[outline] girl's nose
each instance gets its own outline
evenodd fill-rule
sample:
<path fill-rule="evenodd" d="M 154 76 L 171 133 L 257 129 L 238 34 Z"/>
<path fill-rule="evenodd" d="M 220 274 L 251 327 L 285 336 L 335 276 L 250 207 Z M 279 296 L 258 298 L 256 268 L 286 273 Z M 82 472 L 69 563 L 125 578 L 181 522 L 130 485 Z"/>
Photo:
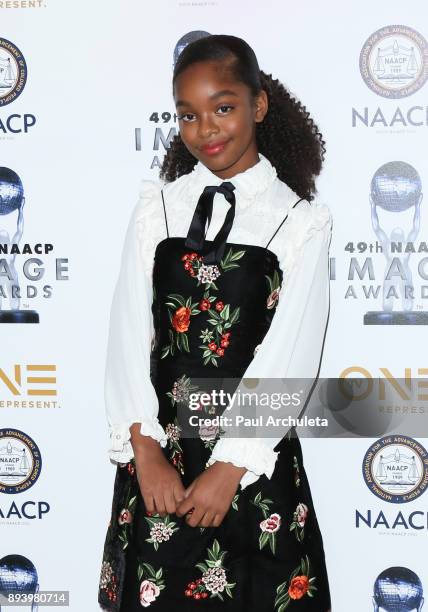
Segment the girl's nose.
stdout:
<path fill-rule="evenodd" d="M 214 134 L 218 133 L 218 127 L 215 121 L 212 117 L 201 117 L 199 121 L 198 131 L 200 138 L 207 138 Z"/>

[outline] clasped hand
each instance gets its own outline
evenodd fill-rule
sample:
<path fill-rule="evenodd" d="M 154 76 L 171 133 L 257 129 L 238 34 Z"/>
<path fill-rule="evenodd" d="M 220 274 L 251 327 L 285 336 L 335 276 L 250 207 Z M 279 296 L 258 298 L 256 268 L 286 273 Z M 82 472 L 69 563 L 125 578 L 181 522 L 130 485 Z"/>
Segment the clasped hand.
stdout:
<path fill-rule="evenodd" d="M 163 517 L 168 513 L 174 513 L 180 517 L 185 515 L 187 524 L 193 527 L 218 527 L 229 509 L 241 479 L 246 470 L 229 463 L 217 461 L 206 469 L 185 489 L 178 472 L 168 461 L 161 452 L 152 452 L 140 458 L 136 458 L 137 477 L 146 509 L 149 514 L 157 513 Z"/>

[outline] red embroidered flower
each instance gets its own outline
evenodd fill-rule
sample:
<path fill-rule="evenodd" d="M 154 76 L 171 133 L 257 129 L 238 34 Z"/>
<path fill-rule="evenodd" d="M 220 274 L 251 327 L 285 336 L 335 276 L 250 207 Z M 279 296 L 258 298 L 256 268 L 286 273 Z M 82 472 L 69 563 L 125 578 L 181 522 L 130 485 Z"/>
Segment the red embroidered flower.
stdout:
<path fill-rule="evenodd" d="M 229 338 L 231 334 L 231 332 L 226 332 L 222 334 L 222 338 L 226 339 L 230 339 Z"/>
<path fill-rule="evenodd" d="M 205 298 L 200 301 L 199 306 L 200 310 L 204 311 L 208 310 L 211 306 L 211 304 L 209 300 Z"/>
<path fill-rule="evenodd" d="M 229 345 L 229 341 L 226 339 L 222 339 L 220 343 L 221 347 L 225 348 Z"/>
<path fill-rule="evenodd" d="M 291 581 L 288 591 L 290 598 L 295 600 L 300 599 L 307 593 L 309 586 L 309 580 L 308 576 L 303 575 L 299 576 L 295 576 Z"/>
<path fill-rule="evenodd" d="M 221 301 L 217 301 L 215 305 L 216 310 L 219 312 L 221 312 L 224 308 L 224 303 Z"/>
<path fill-rule="evenodd" d="M 190 313 L 191 309 L 183 306 L 178 308 L 172 318 L 172 325 L 177 332 L 185 332 L 188 330 L 190 321 Z"/>
<path fill-rule="evenodd" d="M 219 347 L 216 349 L 216 353 L 220 356 L 223 356 L 224 354 L 224 348 Z"/>
<path fill-rule="evenodd" d="M 210 342 L 208 345 L 209 349 L 213 351 L 216 351 L 217 348 L 217 344 L 214 342 Z"/>

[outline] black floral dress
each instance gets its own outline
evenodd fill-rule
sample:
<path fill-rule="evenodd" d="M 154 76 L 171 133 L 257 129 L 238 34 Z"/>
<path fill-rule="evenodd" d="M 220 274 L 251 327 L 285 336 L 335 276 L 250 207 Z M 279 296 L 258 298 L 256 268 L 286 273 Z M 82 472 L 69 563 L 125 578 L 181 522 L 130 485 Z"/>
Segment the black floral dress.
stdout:
<path fill-rule="evenodd" d="M 239 486 L 230 508 L 219 527 L 190 527 L 184 517 L 148 515 L 138 486 L 134 460 L 118 466 L 115 480 L 111 519 L 105 540 L 98 599 L 102 609 L 117 612 L 133 612 L 146 607 L 158 612 L 205 610 L 244 612 L 326 612 L 330 610 L 330 595 L 322 540 L 304 467 L 300 443 L 294 430 L 290 430 L 275 449 L 279 453 L 271 480 L 264 475 L 243 489 Z M 153 271 L 153 311 L 155 335 L 151 356 L 151 377 L 159 399 L 159 420 L 168 435 L 168 445 L 161 450 L 178 471 L 186 488 L 205 469 L 213 447 L 221 435 L 221 430 L 200 428 L 199 436 L 182 437 L 178 414 L 186 411 L 189 394 L 198 389 L 193 379 L 203 378 L 242 377 L 269 327 L 275 312 L 283 274 L 275 253 L 264 247 L 224 242 L 222 259 L 216 264 L 204 264 L 204 258 L 213 246 L 213 241 L 205 241 L 203 249 L 197 252 L 187 248 L 185 238 L 167 236 L 156 247 Z"/>

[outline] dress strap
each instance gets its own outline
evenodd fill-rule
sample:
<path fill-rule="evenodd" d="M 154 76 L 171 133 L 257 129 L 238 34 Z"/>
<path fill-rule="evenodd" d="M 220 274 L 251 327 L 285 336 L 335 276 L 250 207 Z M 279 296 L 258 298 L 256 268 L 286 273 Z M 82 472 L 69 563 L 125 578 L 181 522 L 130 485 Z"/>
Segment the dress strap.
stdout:
<path fill-rule="evenodd" d="M 289 213 L 288 211 L 287 214 L 278 227 L 274 233 L 265 247 L 265 249 L 267 249 L 270 243 L 277 233 L 287 218 Z M 301 198 L 290 208 L 293 208 L 301 201 L 305 199 L 306 198 Z"/>
<path fill-rule="evenodd" d="M 169 232 L 167 219 L 165 203 L 164 199 L 163 188 L 161 191 L 163 205 L 165 221 L 167 234 L 167 237 L 169 237 Z"/>

